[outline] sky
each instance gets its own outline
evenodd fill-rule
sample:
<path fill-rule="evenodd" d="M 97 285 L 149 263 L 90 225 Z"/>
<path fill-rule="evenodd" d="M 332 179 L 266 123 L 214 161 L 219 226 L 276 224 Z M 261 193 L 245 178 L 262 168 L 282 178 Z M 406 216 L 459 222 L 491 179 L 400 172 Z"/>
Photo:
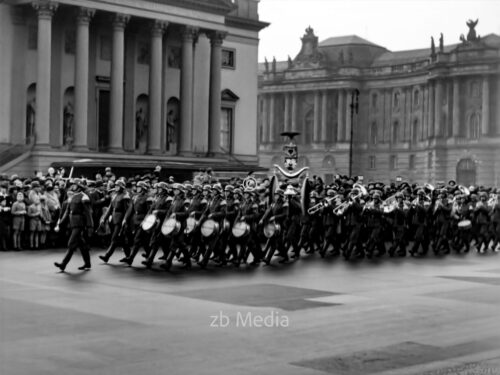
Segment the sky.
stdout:
<path fill-rule="evenodd" d="M 259 62 L 264 61 L 265 56 L 270 62 L 274 55 L 278 61 L 286 60 L 289 54 L 293 58 L 300 52 L 301 38 L 309 25 L 313 28 L 315 35 L 319 37 L 319 42 L 333 36 L 356 35 L 393 51 L 426 48 L 430 48 L 430 39 L 433 35 L 437 45 L 441 31 L 443 35 L 445 45 L 458 43 L 461 34 L 467 35 L 468 29 L 465 22 L 469 19 L 480 19 L 475 31 L 480 35 L 494 33 L 500 35 L 500 0 L 349 0 L 259 0 L 259 17 L 261 21 L 270 22 L 270 25 L 259 32 Z"/>

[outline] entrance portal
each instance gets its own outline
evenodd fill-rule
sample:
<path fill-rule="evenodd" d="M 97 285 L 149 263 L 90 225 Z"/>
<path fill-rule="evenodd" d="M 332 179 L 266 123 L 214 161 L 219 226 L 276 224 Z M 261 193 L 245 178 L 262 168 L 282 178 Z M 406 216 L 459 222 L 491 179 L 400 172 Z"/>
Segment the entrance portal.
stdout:
<path fill-rule="evenodd" d="M 457 184 L 467 186 L 475 185 L 476 181 L 476 169 L 475 162 L 471 159 L 463 159 L 458 162 L 457 167 L 456 173 L 457 177 Z"/>

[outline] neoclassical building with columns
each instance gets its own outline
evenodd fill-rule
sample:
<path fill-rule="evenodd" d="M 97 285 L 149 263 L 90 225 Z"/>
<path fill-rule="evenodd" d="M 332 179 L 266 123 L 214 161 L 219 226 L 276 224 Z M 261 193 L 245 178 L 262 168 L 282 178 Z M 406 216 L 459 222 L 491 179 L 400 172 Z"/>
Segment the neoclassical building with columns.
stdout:
<path fill-rule="evenodd" d="M 267 169 L 282 162 L 283 131 L 296 131 L 302 133 L 296 139 L 299 149 L 299 166 L 309 166 L 312 173 L 331 181 L 336 174 L 348 175 L 350 162 L 353 175 L 362 175 L 365 181 L 395 181 L 399 177 L 406 181 L 418 183 L 454 180 L 468 186 L 472 184 L 500 186 L 500 37 L 494 34 L 478 35 L 474 28 L 476 23 L 468 21 L 469 32 L 464 24 L 465 36 L 440 36 L 426 49 L 393 52 L 355 35 L 328 38 L 320 42 L 309 26 L 302 38 L 302 48 L 295 58 L 288 57 L 288 61 L 267 61 L 259 64 L 259 98 L 260 164 Z M 445 37 L 457 43 L 445 45 Z"/>
<path fill-rule="evenodd" d="M 257 70 L 258 32 L 269 24 L 259 21 L 258 0 L 0 0 L 0 167 L 2 171 L 24 173 L 45 168 L 52 164 L 87 159 L 96 164 L 123 167 L 149 168 L 159 164 L 168 169 L 196 170 L 204 166 L 227 171 L 251 169 L 257 167 Z"/>

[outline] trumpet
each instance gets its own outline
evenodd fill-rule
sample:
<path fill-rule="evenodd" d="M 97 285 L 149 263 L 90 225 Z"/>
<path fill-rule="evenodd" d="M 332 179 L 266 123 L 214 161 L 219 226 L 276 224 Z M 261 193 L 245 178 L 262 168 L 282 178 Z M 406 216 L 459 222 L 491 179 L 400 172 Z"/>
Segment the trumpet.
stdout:
<path fill-rule="evenodd" d="M 338 205 L 333 209 L 333 213 L 338 216 L 342 216 L 345 211 L 352 203 L 352 201 L 346 201 L 348 202 L 344 202 Z"/>
<path fill-rule="evenodd" d="M 489 199 L 488 202 L 488 206 L 492 208 L 493 208 L 497 205 L 498 201 L 498 194 L 491 194 Z"/>

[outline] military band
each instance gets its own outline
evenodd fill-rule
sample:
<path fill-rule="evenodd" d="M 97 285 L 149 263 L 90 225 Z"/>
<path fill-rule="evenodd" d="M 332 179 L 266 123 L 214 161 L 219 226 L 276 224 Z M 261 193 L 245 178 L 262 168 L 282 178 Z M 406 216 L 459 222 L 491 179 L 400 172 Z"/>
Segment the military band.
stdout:
<path fill-rule="evenodd" d="M 458 186 L 453 180 L 436 188 L 429 184 L 418 186 L 405 183 L 386 185 L 379 183 L 364 184 L 348 178 L 326 186 L 320 179 L 299 178 L 295 181 L 286 180 L 280 181 L 274 176 L 260 183 L 243 180 L 240 185 L 191 181 L 183 183 L 138 181 L 132 187 L 123 180 L 117 180 L 110 195 L 109 206 L 104 209 L 98 226 L 109 225 L 111 235 L 106 253 L 98 257 L 107 264 L 115 250 L 122 249 L 125 256 L 119 261 L 129 266 L 135 265 L 150 268 L 159 260 L 163 261 L 159 267 L 169 271 L 174 264 L 190 269 L 193 263 L 202 268 L 231 266 L 286 263 L 308 254 L 319 253 L 321 257 L 342 255 L 346 260 L 375 259 L 384 257 L 425 256 L 431 251 L 436 257 L 452 253 L 466 253 L 473 249 L 480 253 L 500 251 L 500 207 L 495 189 Z M 89 244 L 86 229 L 95 229 L 93 209 L 102 206 L 103 198 L 89 191 L 83 180 L 75 179 L 67 202 L 63 203 L 59 227 L 69 220 L 70 235 L 68 252 L 63 261 L 54 265 L 64 270 L 73 252 L 79 248 L 84 259 L 83 269 L 90 269 Z M 142 248 L 144 260 L 137 261 L 137 255 Z M 156 257 L 161 248 L 162 256 Z"/>

